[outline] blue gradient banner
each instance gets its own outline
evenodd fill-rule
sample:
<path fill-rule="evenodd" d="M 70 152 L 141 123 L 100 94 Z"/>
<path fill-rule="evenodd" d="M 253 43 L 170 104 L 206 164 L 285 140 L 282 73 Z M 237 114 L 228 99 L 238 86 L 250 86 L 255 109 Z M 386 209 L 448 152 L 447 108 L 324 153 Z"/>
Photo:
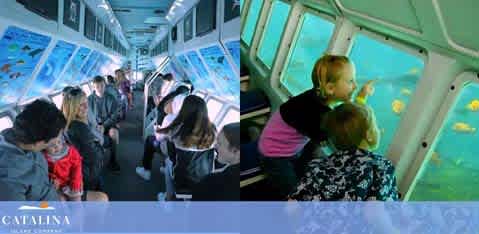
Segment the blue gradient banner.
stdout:
<path fill-rule="evenodd" d="M 0 233 L 256 233 L 260 234 L 271 233 L 277 234 L 282 233 L 335 233 L 419 233 L 423 234 L 434 233 L 479 233 L 479 203 L 417 203 L 393 202 L 389 203 L 373 202 L 351 202 L 347 203 L 337 202 L 238 202 L 234 203 L 214 202 L 207 203 L 197 202 L 153 202 L 71 203 L 54 202 L 50 203 L 2 202 L 0 206 Z"/>

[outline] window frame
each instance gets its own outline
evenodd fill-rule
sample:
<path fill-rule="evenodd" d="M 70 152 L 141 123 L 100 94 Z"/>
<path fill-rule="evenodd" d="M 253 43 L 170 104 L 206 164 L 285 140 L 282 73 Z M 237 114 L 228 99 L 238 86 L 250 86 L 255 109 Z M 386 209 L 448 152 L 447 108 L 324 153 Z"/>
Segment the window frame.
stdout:
<path fill-rule="evenodd" d="M 329 53 L 332 48 L 332 42 L 335 36 L 335 32 L 339 29 L 340 25 L 338 24 L 335 16 L 307 7 L 301 12 L 300 17 L 298 21 L 298 25 L 303 23 L 305 14 L 308 13 L 318 17 L 331 23 L 334 25 L 332 37 L 330 39 L 328 43 L 327 50 L 326 48 L 325 53 Z M 293 40 L 286 42 L 290 44 L 287 55 L 284 61 L 283 66 L 279 73 L 279 76 L 277 76 L 278 82 L 278 89 L 285 95 L 289 98 L 294 96 L 282 83 L 281 79 L 287 68 L 287 65 L 290 59 L 293 52 L 294 46 L 293 46 L 295 42 L 298 38 L 302 27 L 297 27 L 292 38 Z M 273 66 L 271 70 L 273 70 L 275 65 L 273 62 Z M 282 41 L 280 44 L 280 48 L 282 43 L 286 43 Z M 309 73 L 312 71 L 308 71 L 308 75 Z"/>
<path fill-rule="evenodd" d="M 445 98 L 439 108 L 439 110 L 433 119 L 431 126 L 423 138 L 423 142 L 426 143 L 426 147 L 419 147 L 411 164 L 404 176 L 402 187 L 398 183 L 399 190 L 403 192 L 404 196 L 403 201 L 408 201 L 413 192 L 421 172 L 424 163 L 427 163 L 430 158 L 431 152 L 435 147 L 439 140 L 438 136 L 444 128 L 446 123 L 458 100 L 462 92 L 468 84 L 474 84 L 479 85 L 479 73 L 470 71 L 464 71 L 458 74 L 450 85 L 450 87 L 454 86 L 454 89 L 450 88 Z M 402 191 L 403 188 L 406 191 Z"/>
<path fill-rule="evenodd" d="M 269 8 L 267 13 L 268 15 L 265 21 L 265 24 L 263 28 L 259 39 L 258 44 L 254 52 L 255 59 L 264 71 L 266 71 L 271 72 L 275 64 L 278 53 L 277 53 L 281 45 L 284 38 L 284 35 L 293 10 L 293 6 L 289 1 L 281 0 L 268 0 L 272 2 L 269 6 Z M 259 54 L 259 50 L 260 48 L 265 35 L 265 32 L 268 21 L 270 18 L 272 11 L 273 3 L 276 1 L 280 1 L 290 6 L 290 9 L 288 14 L 287 19 L 281 34 L 279 40 L 278 48 L 272 62 L 271 68 L 267 68 L 269 67 L 260 59 Z M 241 44 L 241 38 L 240 40 L 240 46 Z M 253 41 L 254 39 L 254 34 L 253 36 Z"/>

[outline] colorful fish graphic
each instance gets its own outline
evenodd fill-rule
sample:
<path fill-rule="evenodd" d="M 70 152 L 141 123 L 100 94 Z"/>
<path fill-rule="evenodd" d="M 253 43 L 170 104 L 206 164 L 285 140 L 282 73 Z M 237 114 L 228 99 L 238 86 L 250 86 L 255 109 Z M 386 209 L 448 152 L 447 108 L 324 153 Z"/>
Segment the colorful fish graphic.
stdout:
<path fill-rule="evenodd" d="M 42 49 L 36 49 L 32 51 L 27 55 L 29 55 L 33 58 L 38 54 L 42 52 L 44 50 Z"/>
<path fill-rule="evenodd" d="M 0 69 L 1 71 L 6 73 L 10 72 L 11 64 L 7 63 L 8 64 L 4 64 Z"/>
<path fill-rule="evenodd" d="M 27 45 L 24 46 L 24 48 L 23 46 L 21 50 L 26 52 L 27 51 L 31 50 L 31 48 Z"/>

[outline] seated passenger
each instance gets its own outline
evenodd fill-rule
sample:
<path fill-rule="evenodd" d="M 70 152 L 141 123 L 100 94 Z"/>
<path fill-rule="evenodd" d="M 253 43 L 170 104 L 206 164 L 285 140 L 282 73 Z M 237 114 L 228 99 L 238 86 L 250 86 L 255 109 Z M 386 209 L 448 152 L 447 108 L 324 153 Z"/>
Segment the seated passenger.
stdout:
<path fill-rule="evenodd" d="M 43 100 L 37 100 L 26 106 L 24 110 L 16 117 L 12 128 L 5 129 L 0 136 L 0 201 L 53 201 L 60 200 L 54 186 L 49 179 L 47 162 L 41 153 L 42 150 L 46 149 L 49 145 L 53 144 L 60 135 L 65 127 L 66 121 L 63 115 L 54 104 Z"/>
<path fill-rule="evenodd" d="M 181 109 L 178 115 L 168 127 L 159 129 L 157 132 L 167 135 L 169 141 L 173 143 L 174 152 L 168 152 L 169 158 L 166 159 L 165 184 L 166 184 L 166 197 L 169 201 L 174 199 L 176 190 L 191 192 L 186 190 L 191 190 L 199 181 L 212 172 L 214 161 L 214 144 L 216 133 L 216 126 L 209 120 L 206 102 L 201 98 L 194 95 L 188 95 L 185 99 Z M 163 196 L 159 193 L 159 198 Z"/>
<path fill-rule="evenodd" d="M 86 94 L 79 88 L 74 88 L 67 94 L 63 100 L 62 109 L 63 113 L 67 120 L 66 131 L 68 138 L 78 151 L 82 157 L 82 164 L 83 186 L 84 191 L 90 190 L 93 191 L 101 190 L 101 174 L 104 162 L 104 150 L 100 143 L 95 138 L 88 124 L 87 118 L 88 110 L 88 104 Z M 105 194 L 93 193 L 84 193 L 87 197 L 94 196 L 106 196 Z M 86 197 L 82 197 L 82 201 L 86 199 Z M 88 201 L 92 199 L 87 198 Z"/>
<path fill-rule="evenodd" d="M 89 109 L 88 118 L 88 124 L 90 127 L 90 129 L 102 146 L 104 143 L 103 131 L 102 127 L 97 124 L 96 119 L 93 113 L 89 112 L 91 111 Z M 62 91 L 62 96 L 64 97 L 68 94 L 70 90 L 74 89 L 76 87 L 70 86 L 66 86 Z"/>
<path fill-rule="evenodd" d="M 288 197 L 293 200 L 309 201 L 313 200 L 340 201 L 398 200 L 398 194 L 394 172 L 394 167 L 390 161 L 384 157 L 370 152 L 378 147 L 380 137 L 373 112 L 367 107 L 349 103 L 344 103 L 325 115 L 322 124 L 323 128 L 327 133 L 332 144 L 336 151 L 328 157 L 313 160 L 308 166 L 307 172 L 293 191 Z"/>
<path fill-rule="evenodd" d="M 120 171 L 120 168 L 116 158 L 117 146 L 119 142 L 118 117 L 118 105 L 115 98 L 111 95 L 105 92 L 105 82 L 104 78 L 100 76 L 96 76 L 93 80 L 94 91 L 88 98 L 88 109 L 96 119 L 96 121 L 104 135 L 105 141 L 111 142 L 111 155 L 109 164 L 109 168 L 113 171 L 117 172 Z"/>
<path fill-rule="evenodd" d="M 157 116 L 156 123 L 157 125 L 161 125 L 163 121 L 163 120 L 167 114 L 165 111 L 166 105 L 174 98 L 179 95 L 188 95 L 192 92 L 191 91 L 190 87 L 187 85 L 179 85 L 174 91 L 169 93 L 165 97 L 161 98 L 157 106 Z"/>
<path fill-rule="evenodd" d="M 77 201 L 81 201 L 81 196 L 83 192 L 82 159 L 79 153 L 74 146 L 67 144 L 62 134 L 43 152 L 48 164 L 49 179 L 50 178 L 58 192 L 60 200 Z"/>
<path fill-rule="evenodd" d="M 142 167 L 136 167 L 136 173 L 144 179 L 146 180 L 150 180 L 151 174 L 152 164 L 154 153 L 157 152 L 161 153 L 160 147 L 160 143 L 164 140 L 166 134 L 161 134 L 156 132 L 159 129 L 168 127 L 171 124 L 178 114 L 183 104 L 186 95 L 182 94 L 178 94 L 174 99 L 169 101 L 165 107 L 165 111 L 167 114 L 163 121 L 161 125 L 155 125 L 154 131 L 155 129 L 155 134 L 147 137 L 144 146 L 144 153 L 142 161 Z M 164 172 L 164 156 L 162 153 L 160 171 Z"/>
<path fill-rule="evenodd" d="M 225 125 L 217 137 L 216 149 L 218 153 L 217 158 L 218 162 L 226 165 L 221 171 L 208 175 L 199 182 L 195 187 L 192 194 L 192 201 L 240 201 L 240 184 L 239 180 L 240 170 L 240 126 L 239 122 Z"/>
<path fill-rule="evenodd" d="M 108 93 L 116 98 L 117 103 L 120 103 L 121 99 L 121 95 L 118 89 L 117 89 L 114 77 L 110 75 L 107 75 L 107 83 L 105 88 L 105 92 Z"/>

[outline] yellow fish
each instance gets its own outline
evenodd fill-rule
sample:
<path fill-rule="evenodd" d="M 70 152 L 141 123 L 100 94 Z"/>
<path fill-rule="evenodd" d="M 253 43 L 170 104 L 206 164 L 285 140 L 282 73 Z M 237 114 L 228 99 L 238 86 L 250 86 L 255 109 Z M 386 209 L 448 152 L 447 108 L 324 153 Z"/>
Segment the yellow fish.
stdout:
<path fill-rule="evenodd" d="M 468 109 L 472 111 L 479 111 L 479 100 L 477 99 L 475 99 L 471 101 L 466 107 Z"/>
<path fill-rule="evenodd" d="M 407 96 L 411 95 L 412 92 L 410 92 L 412 91 L 406 88 L 402 88 L 400 92 L 402 92 L 400 93 Z"/>
<path fill-rule="evenodd" d="M 432 154 L 430 159 L 430 163 L 432 163 L 437 166 L 440 166 L 442 162 L 442 160 L 440 158 L 439 154 L 437 152 L 433 152 L 433 154 Z"/>
<path fill-rule="evenodd" d="M 413 69 L 409 70 L 409 74 L 415 75 L 418 74 L 419 70 L 420 69 L 415 68 L 411 68 Z"/>
<path fill-rule="evenodd" d="M 453 126 L 453 130 L 458 131 L 456 132 L 470 133 L 474 133 L 476 130 L 477 129 L 472 127 L 468 124 L 463 122 L 456 122 Z"/>
<path fill-rule="evenodd" d="M 395 99 L 392 103 L 392 109 L 394 113 L 399 114 L 403 111 L 405 107 L 405 103 L 399 100 Z"/>

